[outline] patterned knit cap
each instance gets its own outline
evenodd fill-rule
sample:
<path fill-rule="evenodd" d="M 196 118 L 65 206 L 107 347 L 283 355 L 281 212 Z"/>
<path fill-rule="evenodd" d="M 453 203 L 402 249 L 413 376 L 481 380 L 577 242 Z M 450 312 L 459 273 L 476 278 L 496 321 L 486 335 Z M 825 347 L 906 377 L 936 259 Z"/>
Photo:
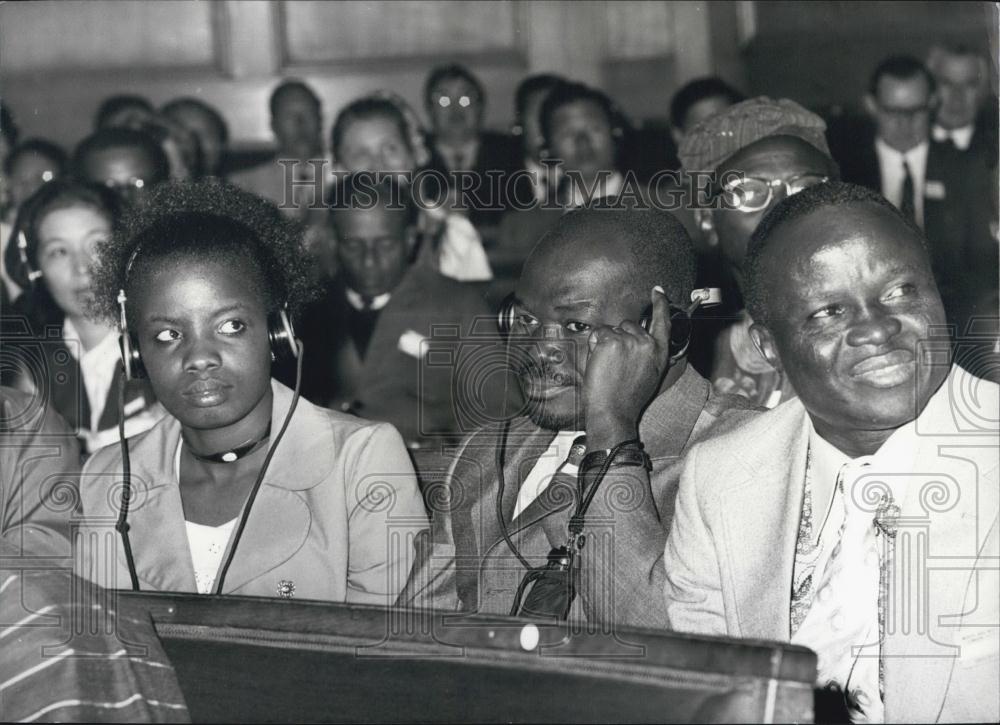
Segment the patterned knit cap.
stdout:
<path fill-rule="evenodd" d="M 825 136 L 826 125 L 822 118 L 789 99 L 774 100 L 764 96 L 759 96 L 736 104 L 696 125 L 686 136 L 679 149 L 679 156 L 685 171 L 715 171 L 721 163 L 745 147 L 764 138 L 780 135 L 799 137 L 829 157 L 830 153 Z"/>

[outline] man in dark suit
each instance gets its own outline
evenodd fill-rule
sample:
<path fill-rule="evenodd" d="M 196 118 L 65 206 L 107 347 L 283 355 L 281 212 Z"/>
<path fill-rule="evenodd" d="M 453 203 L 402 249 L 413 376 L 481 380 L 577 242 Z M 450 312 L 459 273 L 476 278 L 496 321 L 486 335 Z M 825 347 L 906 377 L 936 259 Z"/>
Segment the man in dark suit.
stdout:
<path fill-rule="evenodd" d="M 988 60 L 984 55 L 969 47 L 960 45 L 943 45 L 932 48 L 927 64 L 937 83 L 937 92 L 940 102 L 936 110 L 932 132 L 935 141 L 952 144 L 958 150 L 980 158 L 992 168 L 997 165 L 998 139 L 997 98 L 988 93 L 989 73 Z"/>
<path fill-rule="evenodd" d="M 483 130 L 482 121 L 486 98 L 482 83 L 466 68 L 456 63 L 435 68 L 428 77 L 424 90 L 425 104 L 432 128 L 430 143 L 432 155 L 430 166 L 446 175 L 462 172 L 473 172 L 478 183 L 471 194 L 458 200 L 468 207 L 471 222 L 486 233 L 497 226 L 507 205 L 504 193 L 508 178 L 519 166 L 519 153 L 516 141 L 508 135 Z"/>
<path fill-rule="evenodd" d="M 535 248 L 525 265 L 510 307 L 509 354 L 526 399 L 526 409 L 508 422 L 479 429 L 465 441 L 434 506 L 430 542 L 422 542 L 410 581 L 399 603 L 435 609 L 507 614 L 517 599 L 518 585 L 529 567 L 544 566 L 554 547 L 574 547 L 578 566 L 571 569 L 578 597 L 567 616 L 605 625 L 666 626 L 662 551 L 672 519 L 679 458 L 694 441 L 734 425 L 754 414 L 745 398 L 713 394 L 710 384 L 687 365 L 685 325 L 670 322 L 676 307 L 691 308 L 695 261 L 693 248 L 683 226 L 669 215 L 653 210 L 579 209 L 566 214 Z M 577 486 L 596 492 L 583 512 L 586 547 L 574 533 L 585 495 Z M 542 614 L 536 585 L 525 595 L 523 613 Z"/>
<path fill-rule="evenodd" d="M 490 349 L 496 347 L 495 316 L 484 302 L 480 287 L 443 277 L 425 261 L 427 254 L 417 259 L 418 238 L 415 207 L 403 188 L 388 179 L 376 185 L 356 174 L 340 181 L 334 190 L 330 213 L 336 235 L 339 274 L 327 283 L 323 296 L 304 313 L 298 332 L 305 345 L 302 392 L 311 402 L 394 424 L 411 448 L 428 446 L 499 416 L 503 407 L 504 375 L 490 375 Z"/>
<path fill-rule="evenodd" d="M 972 272 L 991 262 L 988 258 L 992 248 L 994 270 L 996 244 L 991 242 L 988 222 L 990 183 L 985 165 L 950 146 L 932 140 L 930 134 L 931 115 L 936 103 L 935 82 L 928 70 L 915 58 L 896 56 L 883 61 L 873 73 L 865 106 L 874 123 L 874 134 L 834 153 L 839 162 L 843 180 L 869 187 L 879 192 L 925 231 L 935 274 L 951 322 L 961 325 L 970 295 L 976 297 L 967 287 Z"/>

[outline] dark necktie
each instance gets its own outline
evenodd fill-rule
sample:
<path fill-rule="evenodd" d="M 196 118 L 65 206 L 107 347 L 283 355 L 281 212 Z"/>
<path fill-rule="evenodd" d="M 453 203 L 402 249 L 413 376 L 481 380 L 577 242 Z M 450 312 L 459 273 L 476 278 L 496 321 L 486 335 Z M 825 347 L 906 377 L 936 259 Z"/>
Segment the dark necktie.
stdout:
<path fill-rule="evenodd" d="M 902 193 L 900 209 L 905 216 L 916 223 L 916 215 L 914 182 L 909 165 L 904 158 L 903 163 L 904 178 L 902 186 Z"/>
<path fill-rule="evenodd" d="M 362 296 L 362 309 L 350 308 L 349 323 L 351 335 L 360 357 L 364 359 L 376 325 L 380 310 L 374 309 L 372 298 Z"/>

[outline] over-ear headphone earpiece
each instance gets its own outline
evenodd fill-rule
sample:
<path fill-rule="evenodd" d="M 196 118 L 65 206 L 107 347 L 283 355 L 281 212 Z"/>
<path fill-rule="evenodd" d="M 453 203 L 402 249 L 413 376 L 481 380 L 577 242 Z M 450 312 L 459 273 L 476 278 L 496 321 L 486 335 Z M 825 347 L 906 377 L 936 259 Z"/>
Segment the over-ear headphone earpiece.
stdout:
<path fill-rule="evenodd" d="M 297 341 L 293 325 L 287 311 L 287 303 L 269 316 L 268 333 L 271 349 L 271 357 L 274 362 L 290 359 L 297 359 L 300 354 L 300 348 Z"/>
<path fill-rule="evenodd" d="M 28 245 L 26 236 L 23 230 L 18 230 L 17 237 L 17 248 L 20 261 L 27 274 L 27 279 L 32 283 L 43 276 L 43 272 L 40 270 L 33 269 L 28 256 Z"/>
<path fill-rule="evenodd" d="M 127 298 L 124 289 L 120 289 L 117 299 L 119 307 L 119 344 L 125 380 L 132 380 L 146 377 L 146 372 L 142 362 L 138 347 L 128 328 L 125 303 Z"/>

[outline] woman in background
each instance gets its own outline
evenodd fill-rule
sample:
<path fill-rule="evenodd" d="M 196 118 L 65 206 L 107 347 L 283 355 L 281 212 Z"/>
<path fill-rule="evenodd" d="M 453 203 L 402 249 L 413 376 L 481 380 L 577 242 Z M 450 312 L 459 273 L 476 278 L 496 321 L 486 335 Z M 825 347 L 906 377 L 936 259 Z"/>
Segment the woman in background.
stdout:
<path fill-rule="evenodd" d="M 117 330 L 109 323 L 89 317 L 88 306 L 93 297 L 91 271 L 95 247 L 109 239 L 120 219 L 119 205 L 112 191 L 66 178 L 45 183 L 22 207 L 9 244 L 17 251 L 15 276 L 26 291 L 12 308 L 17 318 L 5 320 L 3 343 L 13 361 L 13 386 L 40 396 L 59 413 L 79 436 L 85 456 L 117 439 L 120 414 L 118 396 L 122 378 Z M 153 426 L 163 413 L 147 383 L 135 381 L 126 383 L 123 405 L 126 435 L 134 435 Z"/>

